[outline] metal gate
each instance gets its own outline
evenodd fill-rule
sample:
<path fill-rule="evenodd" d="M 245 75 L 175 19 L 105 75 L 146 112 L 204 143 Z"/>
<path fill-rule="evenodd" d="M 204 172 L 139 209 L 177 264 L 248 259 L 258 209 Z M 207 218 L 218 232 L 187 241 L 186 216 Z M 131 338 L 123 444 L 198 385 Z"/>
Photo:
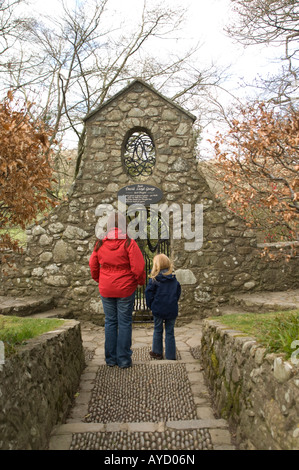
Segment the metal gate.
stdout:
<path fill-rule="evenodd" d="M 162 253 L 168 256 L 170 255 L 170 245 L 169 240 L 159 240 L 155 246 L 152 246 L 150 240 L 148 239 L 142 248 L 142 245 L 140 247 L 144 257 L 145 262 L 146 278 L 146 282 L 144 286 L 137 288 L 135 296 L 135 301 L 133 313 L 133 323 L 143 323 L 152 322 L 153 318 L 151 310 L 147 307 L 146 303 L 145 294 L 145 289 L 148 283 L 149 278 L 152 268 L 152 261 L 155 254 Z"/>

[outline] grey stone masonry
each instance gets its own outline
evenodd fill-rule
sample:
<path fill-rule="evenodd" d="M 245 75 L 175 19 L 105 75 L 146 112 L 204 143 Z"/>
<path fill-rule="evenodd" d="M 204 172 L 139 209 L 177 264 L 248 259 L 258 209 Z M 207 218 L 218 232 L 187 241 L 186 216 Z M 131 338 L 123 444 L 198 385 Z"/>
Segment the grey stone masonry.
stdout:
<path fill-rule="evenodd" d="M 50 434 L 54 426 L 64 422 L 71 407 L 85 365 L 85 361 L 79 322 L 72 320 L 64 320 L 58 329 L 43 334 L 27 341 L 25 345 L 19 346 L 16 352 L 5 359 L 4 364 L 0 366 L 0 450 L 43 450 L 47 448 Z"/>
<path fill-rule="evenodd" d="M 194 116 L 140 80 L 135 80 L 84 119 L 86 126 L 86 143 L 79 173 L 73 185 L 68 201 L 62 204 L 36 226 L 27 229 L 28 240 L 26 252 L 16 259 L 15 264 L 2 268 L 0 295 L 17 296 L 32 296 L 41 295 L 54 297 L 57 307 L 71 308 L 76 318 L 103 324 L 103 312 L 96 283 L 90 277 L 88 262 L 96 240 L 95 229 L 98 220 L 96 209 L 101 204 L 111 204 L 114 208 L 118 207 L 117 193 L 123 186 L 140 182 L 158 187 L 163 193 L 163 198 L 158 204 L 178 205 L 183 216 L 183 205 L 190 205 L 193 225 L 196 205 L 203 205 L 203 242 L 201 248 L 189 249 L 192 241 L 185 238 L 183 230 L 181 239 L 172 239 L 172 222 L 170 216 L 170 252 L 179 278 L 183 287 L 180 302 L 180 316 L 184 321 L 198 315 L 203 318 L 228 300 L 231 292 L 267 289 L 284 290 L 298 283 L 298 271 L 292 261 L 288 265 L 270 264 L 261 259 L 254 234 L 237 217 L 222 206 L 210 189 L 203 175 L 199 170 L 195 152 Z M 124 165 L 123 150 L 127 137 L 133 130 L 144 130 L 154 141 L 156 162 L 151 176 L 130 177 Z"/>

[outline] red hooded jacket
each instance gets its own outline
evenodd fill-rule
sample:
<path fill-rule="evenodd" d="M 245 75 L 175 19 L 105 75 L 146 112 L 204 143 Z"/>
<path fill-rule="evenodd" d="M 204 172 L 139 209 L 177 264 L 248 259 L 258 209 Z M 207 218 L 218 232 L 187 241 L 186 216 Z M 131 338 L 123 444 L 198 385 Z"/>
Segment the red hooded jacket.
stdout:
<path fill-rule="evenodd" d="M 101 296 L 106 297 L 127 297 L 133 294 L 138 285 L 144 285 L 146 277 L 145 270 L 145 263 L 142 253 L 135 240 L 131 240 L 129 246 L 126 242 L 128 238 L 117 228 L 113 228 L 103 240 L 100 248 L 96 251 L 94 250 L 89 260 L 89 264 L 92 278 L 99 283 L 99 291 Z"/>

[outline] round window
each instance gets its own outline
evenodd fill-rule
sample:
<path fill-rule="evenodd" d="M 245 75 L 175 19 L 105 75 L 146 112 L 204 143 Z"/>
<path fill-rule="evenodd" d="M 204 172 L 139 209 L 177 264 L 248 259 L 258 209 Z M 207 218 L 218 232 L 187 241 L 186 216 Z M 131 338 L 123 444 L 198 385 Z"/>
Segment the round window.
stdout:
<path fill-rule="evenodd" d="M 124 162 L 127 172 L 131 177 L 142 176 L 151 176 L 156 161 L 154 144 L 150 136 L 144 131 L 135 131 L 129 135 L 124 148 Z"/>

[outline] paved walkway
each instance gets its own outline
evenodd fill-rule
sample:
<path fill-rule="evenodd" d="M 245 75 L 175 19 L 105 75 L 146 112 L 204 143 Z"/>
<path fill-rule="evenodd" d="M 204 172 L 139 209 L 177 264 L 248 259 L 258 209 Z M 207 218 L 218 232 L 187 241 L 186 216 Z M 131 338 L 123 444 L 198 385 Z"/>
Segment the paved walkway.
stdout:
<path fill-rule="evenodd" d="M 53 430 L 49 445 L 50 450 L 161 450 L 234 450 L 227 422 L 215 417 L 199 359 L 201 335 L 201 322 L 195 319 L 193 323 L 175 328 L 178 361 L 152 360 L 148 354 L 151 348 L 153 325 L 138 326 L 136 323 L 133 327 L 133 367 L 126 369 L 106 366 L 104 360 L 104 329 L 89 323 L 81 323 L 83 344 L 86 352 L 87 366 L 84 371 L 74 405 L 65 424 L 57 427 Z"/>

